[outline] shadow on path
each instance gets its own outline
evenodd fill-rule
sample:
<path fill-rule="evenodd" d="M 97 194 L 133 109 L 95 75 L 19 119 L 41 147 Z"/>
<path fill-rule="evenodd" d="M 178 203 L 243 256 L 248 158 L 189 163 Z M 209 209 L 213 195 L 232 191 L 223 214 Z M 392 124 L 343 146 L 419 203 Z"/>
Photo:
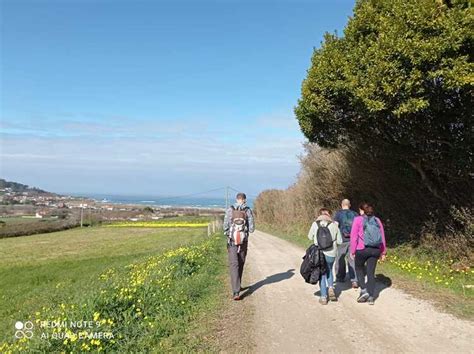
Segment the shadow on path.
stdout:
<path fill-rule="evenodd" d="M 392 283 L 392 279 L 382 274 L 376 274 L 375 279 L 376 277 L 376 282 L 375 286 L 374 297 L 376 299 L 378 298 L 380 293 L 387 288 L 391 287 Z M 343 282 L 335 282 L 335 293 L 338 298 L 344 290 L 345 291 L 352 289 L 351 282 L 347 280 Z M 316 296 L 320 296 L 320 290 L 318 290 L 313 294 Z M 360 291 L 359 287 L 356 291 Z"/>
<path fill-rule="evenodd" d="M 378 298 L 380 293 L 385 289 L 391 287 L 392 283 L 392 279 L 382 274 L 376 274 L 376 284 L 375 288 L 374 297 L 376 299 Z"/>
<path fill-rule="evenodd" d="M 257 282 L 253 284 L 248 287 L 242 288 L 242 290 L 246 290 L 245 292 L 241 294 L 241 299 L 242 299 L 250 295 L 263 286 L 266 285 L 279 282 L 285 280 L 290 279 L 294 274 L 295 269 L 290 269 L 285 272 L 282 272 L 274 274 L 270 276 L 268 276 L 264 279 Z"/>

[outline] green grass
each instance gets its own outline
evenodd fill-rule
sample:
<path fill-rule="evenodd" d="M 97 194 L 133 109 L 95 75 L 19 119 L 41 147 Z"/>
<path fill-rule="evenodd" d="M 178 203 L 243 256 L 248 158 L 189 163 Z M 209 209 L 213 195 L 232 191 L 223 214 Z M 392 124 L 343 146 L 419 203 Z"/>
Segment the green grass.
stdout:
<path fill-rule="evenodd" d="M 43 222 L 47 221 L 56 220 L 59 218 L 55 217 L 51 217 L 37 218 L 33 216 L 29 216 L 31 217 L 0 217 L 0 221 L 2 221 L 6 223 L 7 224 L 30 223 L 35 222 Z"/>
<path fill-rule="evenodd" d="M 377 266 L 377 273 L 381 273 L 390 277 L 394 286 L 401 289 L 414 296 L 431 302 L 440 309 L 461 318 L 472 320 L 474 319 L 474 296 L 472 288 L 464 288 L 457 286 L 446 286 L 443 284 L 438 284 L 429 280 L 417 279 L 417 276 L 395 266 L 389 262 L 379 262 Z M 472 275 L 470 278 L 472 284 Z"/>
<path fill-rule="evenodd" d="M 101 343 L 105 349 L 128 350 L 159 347 L 171 349 L 196 347 L 207 348 L 207 343 L 189 333 L 203 333 L 203 328 L 194 326 L 193 319 L 201 317 L 211 327 L 213 322 L 206 319 L 206 313 L 216 312 L 221 301 L 225 270 L 224 253 L 225 248 L 221 238 L 207 237 L 207 229 L 185 228 L 168 229 L 92 227 L 24 237 L 0 239 L 0 318 L 0 343 L 12 341 L 15 320 L 66 318 L 70 320 L 92 320 L 96 311 L 105 314 L 118 325 L 109 329 L 124 337 L 114 343 Z M 136 287 L 143 305 L 148 300 L 150 307 L 141 309 L 149 315 L 147 321 L 133 316 L 132 302 L 117 297 L 120 289 L 133 285 L 134 270 L 140 269 L 145 272 L 147 265 L 158 263 L 145 281 L 146 285 Z M 88 350 L 84 348 L 63 346 L 57 341 L 27 342 L 33 349 L 48 350 Z M 156 297 L 149 294 L 160 294 L 159 298 L 163 307 L 157 307 Z M 158 282 L 166 283 L 169 288 L 161 289 Z M 199 254 L 196 259 L 186 258 L 191 254 Z M 140 306 L 136 296 L 134 306 Z M 99 347 L 89 343 L 89 349 Z M 167 301 L 175 294 L 175 301 Z M 181 250 L 175 255 L 172 250 L 176 249 Z M 130 322 L 124 326 L 124 317 Z"/>
<path fill-rule="evenodd" d="M 204 229 L 166 229 L 126 228 L 112 229 L 104 227 L 89 227 L 87 228 L 76 228 L 68 230 L 44 234 L 31 235 L 26 237 L 6 238 L 0 240 L 0 270 L 13 265 L 44 265 L 48 262 L 63 262 L 67 264 L 74 263 L 97 258 L 121 256 L 151 254 L 167 248 L 180 245 L 197 239 L 205 234 Z"/>
<path fill-rule="evenodd" d="M 461 318 L 474 319 L 474 292 L 472 287 L 474 283 L 474 269 L 455 270 L 452 266 L 455 260 L 446 259 L 436 251 L 427 254 L 426 250 L 419 250 L 408 244 L 388 249 L 386 262 L 379 262 L 377 266 L 377 273 L 382 273 L 386 276 L 390 277 L 394 285 L 418 297 L 432 301 L 438 307 Z M 311 243 L 302 230 L 291 231 L 275 229 L 268 225 L 259 224 L 259 229 L 291 242 L 304 248 L 308 247 Z"/>
<path fill-rule="evenodd" d="M 442 308 L 462 318 L 474 319 L 474 292 L 472 287 L 474 284 L 474 270 L 469 268 L 457 268 L 454 259 L 449 259 L 434 251 L 430 254 L 426 254 L 426 249 L 421 250 L 413 247 L 409 244 L 393 248 L 389 248 L 387 257 L 385 262 L 379 264 L 378 269 L 394 278 L 399 285 L 414 295 L 434 301 Z"/>
<path fill-rule="evenodd" d="M 166 217 L 158 219 L 153 220 L 145 220 L 139 221 L 141 220 L 133 221 L 128 220 L 108 221 L 103 224 L 110 224 L 131 223 L 137 223 L 144 222 L 160 224 L 161 223 L 190 223 L 190 224 L 195 223 L 207 223 L 213 220 L 213 217 L 209 216 L 180 216 L 176 217 Z"/>

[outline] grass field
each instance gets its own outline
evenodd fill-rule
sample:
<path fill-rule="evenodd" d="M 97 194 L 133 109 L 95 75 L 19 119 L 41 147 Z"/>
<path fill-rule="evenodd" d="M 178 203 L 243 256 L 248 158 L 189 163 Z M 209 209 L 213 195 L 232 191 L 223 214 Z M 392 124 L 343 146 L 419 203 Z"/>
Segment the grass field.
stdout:
<path fill-rule="evenodd" d="M 0 221 L 2 221 L 8 224 L 28 223 L 46 221 L 57 220 L 57 217 L 51 217 L 37 218 L 33 216 L 29 217 L 0 217 Z"/>
<path fill-rule="evenodd" d="M 51 351 L 124 350 L 145 350 L 153 348 L 189 350 L 195 346 L 207 350 L 206 344 L 192 333 L 196 331 L 202 334 L 206 331 L 195 324 L 196 319 L 203 318 L 203 323 L 211 323 L 204 318 L 215 311 L 222 299 L 225 269 L 223 239 L 217 236 L 207 237 L 207 228 L 202 228 L 91 227 L 23 237 L 0 239 L 0 319 L 0 352 L 22 348 L 26 349 Z M 99 339 L 95 338 L 81 339 L 77 331 L 66 334 L 68 329 L 40 329 L 40 325 L 55 321 L 93 321 L 100 326 L 100 332 L 113 334 L 114 338 Z M 15 321 L 31 321 L 35 322 L 35 338 L 26 340 L 14 340 Z M 44 331 L 57 338 L 44 340 L 36 334 Z"/>

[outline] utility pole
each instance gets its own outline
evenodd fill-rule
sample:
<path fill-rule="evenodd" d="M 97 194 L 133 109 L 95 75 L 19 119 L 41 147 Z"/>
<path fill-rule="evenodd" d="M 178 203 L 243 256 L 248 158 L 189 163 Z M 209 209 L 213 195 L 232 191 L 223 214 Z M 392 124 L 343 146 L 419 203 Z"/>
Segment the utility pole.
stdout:
<path fill-rule="evenodd" d="M 82 229 L 83 225 L 83 208 L 84 210 L 83 204 L 80 204 L 81 211 L 80 220 L 80 226 Z"/>
<path fill-rule="evenodd" d="M 229 186 L 226 186 L 225 202 L 225 209 L 227 210 L 229 206 Z"/>

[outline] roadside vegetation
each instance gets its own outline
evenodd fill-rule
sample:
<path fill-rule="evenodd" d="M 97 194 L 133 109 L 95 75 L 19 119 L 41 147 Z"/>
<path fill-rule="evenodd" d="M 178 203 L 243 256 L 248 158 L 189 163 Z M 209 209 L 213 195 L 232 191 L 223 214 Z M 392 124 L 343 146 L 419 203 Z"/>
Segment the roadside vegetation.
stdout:
<path fill-rule="evenodd" d="M 95 210 L 94 211 L 88 210 L 84 212 L 82 226 L 87 227 L 103 225 L 109 227 L 206 227 L 209 220 L 220 216 L 216 215 L 218 214 L 205 216 L 195 215 L 184 215 L 162 214 L 160 219 L 150 219 L 153 214 L 150 207 L 145 207 L 142 215 L 139 211 L 125 212 L 118 212 L 115 220 L 110 220 L 105 217 L 105 213 Z M 50 216 L 41 218 L 37 218 L 33 215 L 23 216 L 14 216 L 0 217 L 0 238 L 24 236 L 53 232 L 75 228 L 81 226 L 79 210 L 58 209 Z M 135 222 L 130 219 L 137 219 Z"/>
<path fill-rule="evenodd" d="M 115 222 L 104 224 L 105 227 L 141 227 L 150 228 L 183 227 L 207 227 L 210 217 L 179 217 L 175 218 L 167 218 L 149 221 L 123 221 Z"/>

